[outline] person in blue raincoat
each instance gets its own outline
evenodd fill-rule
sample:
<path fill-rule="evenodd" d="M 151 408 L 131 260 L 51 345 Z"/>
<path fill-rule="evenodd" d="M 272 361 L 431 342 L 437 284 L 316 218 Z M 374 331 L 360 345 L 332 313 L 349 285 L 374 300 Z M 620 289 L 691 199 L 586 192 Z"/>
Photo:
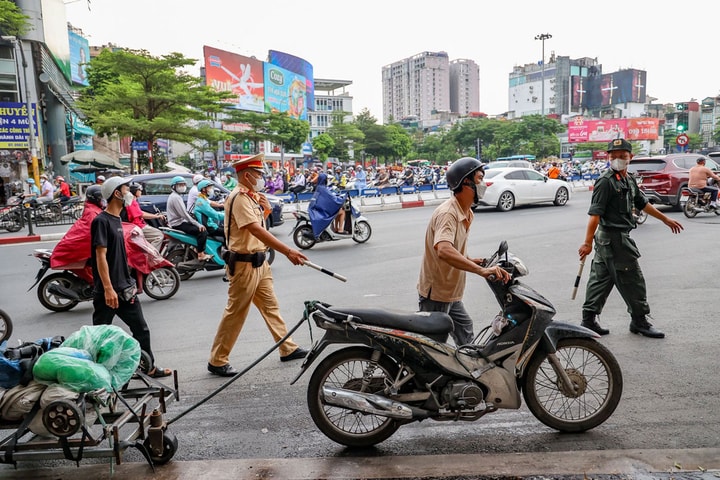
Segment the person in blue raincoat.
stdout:
<path fill-rule="evenodd" d="M 308 209 L 314 236 L 319 237 L 322 232 L 334 220 L 333 230 L 338 233 L 344 233 L 344 226 L 345 212 L 343 206 L 345 199 L 343 195 L 336 194 L 331 190 L 327 188 L 327 175 L 323 172 L 318 175 L 317 187 L 309 203 Z"/>

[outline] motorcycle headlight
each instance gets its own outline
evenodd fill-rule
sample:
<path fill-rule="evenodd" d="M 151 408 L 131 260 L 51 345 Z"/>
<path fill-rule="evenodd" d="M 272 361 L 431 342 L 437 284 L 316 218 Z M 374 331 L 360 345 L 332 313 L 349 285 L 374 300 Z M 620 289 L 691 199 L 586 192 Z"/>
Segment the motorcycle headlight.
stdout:
<path fill-rule="evenodd" d="M 516 277 L 525 276 L 529 274 L 529 270 L 524 264 L 521 259 L 511 254 L 508 254 L 509 259 L 508 259 L 514 270 L 514 274 Z"/>

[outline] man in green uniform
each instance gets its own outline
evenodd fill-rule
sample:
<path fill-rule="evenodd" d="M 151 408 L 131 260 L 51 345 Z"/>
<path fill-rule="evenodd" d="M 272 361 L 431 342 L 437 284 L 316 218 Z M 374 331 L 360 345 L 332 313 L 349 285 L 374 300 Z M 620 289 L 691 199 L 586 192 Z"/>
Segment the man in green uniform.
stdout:
<path fill-rule="evenodd" d="M 595 253 L 586 290 L 586 297 L 582 309 L 582 325 L 601 335 L 609 334 L 609 330 L 601 326 L 597 320 L 614 285 L 625 302 L 631 316 L 630 331 L 652 338 L 664 338 L 665 334 L 654 327 L 647 318 L 650 311 L 647 299 L 645 281 L 638 260 L 640 253 L 634 241 L 630 238 L 629 232 L 637 226 L 632 214 L 633 206 L 662 221 L 674 233 L 679 233 L 683 228 L 680 223 L 666 216 L 655 208 L 638 188 L 635 178 L 626 171 L 632 157 L 632 145 L 624 139 L 616 139 L 608 143 L 607 153 L 612 166 L 596 181 L 593 191 L 585 240 L 578 250 L 581 261 L 591 252 L 595 240 Z"/>

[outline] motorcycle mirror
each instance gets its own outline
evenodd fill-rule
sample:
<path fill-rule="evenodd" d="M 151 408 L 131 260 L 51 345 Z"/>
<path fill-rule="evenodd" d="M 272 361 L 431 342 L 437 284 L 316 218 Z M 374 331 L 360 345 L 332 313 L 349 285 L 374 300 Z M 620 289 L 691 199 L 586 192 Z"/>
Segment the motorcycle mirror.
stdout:
<path fill-rule="evenodd" d="M 508 251 L 508 246 L 507 241 L 503 240 L 500 244 L 497 252 L 500 257 Z"/>

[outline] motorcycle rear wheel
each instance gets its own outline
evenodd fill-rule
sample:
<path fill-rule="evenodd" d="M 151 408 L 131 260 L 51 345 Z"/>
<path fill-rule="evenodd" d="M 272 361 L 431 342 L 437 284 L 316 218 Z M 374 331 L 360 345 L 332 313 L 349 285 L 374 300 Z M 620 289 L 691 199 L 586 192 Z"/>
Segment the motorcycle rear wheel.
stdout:
<path fill-rule="evenodd" d="M 3 228 L 9 232 L 13 233 L 17 232 L 21 230 L 23 226 L 23 221 L 22 214 L 18 209 L 7 214 L 7 218 L 4 223 Z"/>
<path fill-rule="evenodd" d="M 174 250 L 167 254 L 166 259 L 172 263 L 175 267 L 177 269 L 178 264 L 184 262 L 193 260 L 197 258 L 193 250 L 190 250 L 190 253 L 186 259 L 185 256 L 185 250 L 181 248 Z M 178 269 L 179 278 L 183 281 L 190 279 L 194 275 L 195 271 L 189 270 L 183 270 L 181 273 Z"/>
<path fill-rule="evenodd" d="M 523 385 L 523 396 L 528 407 L 535 417 L 547 426 L 563 432 L 582 432 L 593 428 L 603 423 L 615 410 L 620 400 L 623 386 L 622 372 L 616 359 L 607 347 L 592 339 L 584 338 L 569 338 L 558 342 L 556 355 L 562 366 L 576 387 L 576 392 L 567 392 L 557 375 L 547 356 L 537 355 L 532 358 L 525 373 Z"/>
<path fill-rule="evenodd" d="M 176 294 L 179 288 L 181 280 L 180 275 L 174 267 L 161 267 L 144 276 L 143 285 L 143 291 L 151 298 L 158 300 L 164 300 L 170 298 Z"/>
<path fill-rule="evenodd" d="M 58 272 L 46 276 L 39 284 L 37 288 L 37 293 L 38 299 L 43 306 L 48 309 L 55 312 L 60 312 L 69 311 L 77 305 L 79 301 L 59 296 L 49 291 L 49 289 L 52 285 L 56 284 L 69 289 L 72 289 L 76 281 L 75 277 L 65 272 Z"/>
<path fill-rule="evenodd" d="M 0 343 L 10 338 L 12 334 L 13 330 L 13 325 L 10 316 L 4 311 L 0 309 Z"/>
<path fill-rule="evenodd" d="M 353 240 L 357 243 L 363 243 L 367 242 L 370 238 L 372 233 L 372 229 L 369 223 L 363 220 L 362 220 L 355 223 L 353 236 Z"/>
<path fill-rule="evenodd" d="M 685 203 L 683 210 L 684 215 L 688 218 L 693 218 L 697 215 L 697 211 L 696 210 L 695 211 L 696 203 L 693 197 L 689 197 L 687 201 Z"/>
<path fill-rule="evenodd" d="M 313 247 L 316 243 L 311 225 L 302 225 L 295 229 L 293 233 L 293 240 L 296 246 L 301 249 L 309 249 Z"/>
<path fill-rule="evenodd" d="M 308 387 L 307 396 L 308 407 L 312 418 L 317 427 L 330 439 L 340 444 L 352 447 L 365 447 L 375 445 L 389 438 L 401 426 L 397 420 L 379 415 L 363 413 L 323 403 L 322 392 L 324 386 L 381 394 L 386 383 L 392 381 L 397 375 L 399 366 L 384 354 L 374 368 L 369 364 L 373 350 L 366 347 L 348 347 L 330 354 L 320 363 L 311 376 Z M 369 388 L 362 390 L 363 378 L 371 378 Z"/>

